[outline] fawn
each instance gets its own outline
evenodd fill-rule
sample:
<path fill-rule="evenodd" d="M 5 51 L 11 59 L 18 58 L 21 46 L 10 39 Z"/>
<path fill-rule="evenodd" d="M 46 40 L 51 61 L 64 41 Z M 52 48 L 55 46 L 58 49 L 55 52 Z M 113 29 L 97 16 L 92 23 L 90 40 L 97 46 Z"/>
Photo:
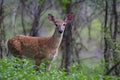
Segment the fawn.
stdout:
<path fill-rule="evenodd" d="M 8 47 L 9 51 L 13 54 L 13 56 L 20 58 L 23 58 L 21 57 L 25 56 L 34 60 L 35 61 L 35 65 L 38 66 L 42 63 L 45 58 L 49 63 L 44 63 L 47 65 L 46 69 L 49 70 L 50 68 L 50 62 L 53 61 L 58 54 L 58 49 L 60 45 L 61 41 L 63 37 L 63 35 L 65 28 L 66 24 L 72 19 L 72 13 L 70 13 L 63 19 L 65 20 L 61 20 L 55 19 L 55 18 L 52 14 L 48 14 L 48 19 L 52 22 L 53 22 L 56 27 L 55 26 L 55 31 L 51 37 L 35 37 L 20 35 L 18 35 L 8 40 Z"/>

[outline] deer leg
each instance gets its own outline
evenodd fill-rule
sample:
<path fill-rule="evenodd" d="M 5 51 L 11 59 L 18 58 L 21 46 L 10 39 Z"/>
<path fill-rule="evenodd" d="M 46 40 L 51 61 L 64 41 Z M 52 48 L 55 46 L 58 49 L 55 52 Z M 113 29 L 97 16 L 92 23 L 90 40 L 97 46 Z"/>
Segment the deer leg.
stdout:
<path fill-rule="evenodd" d="M 37 72 L 39 69 L 39 65 L 40 67 L 41 62 L 39 58 L 36 58 L 35 61 L 35 68 Z"/>
<path fill-rule="evenodd" d="M 46 70 L 50 70 L 51 66 L 50 64 L 47 64 L 45 68 Z"/>
<path fill-rule="evenodd" d="M 6 56 L 10 59 L 12 58 L 12 55 L 10 51 L 9 50 Z"/>
<path fill-rule="evenodd" d="M 54 61 L 55 57 L 56 56 L 50 56 L 46 64 L 46 68 L 44 69 L 49 70 L 50 70 L 52 61 Z"/>
<path fill-rule="evenodd" d="M 38 66 L 39 66 L 41 62 L 40 59 L 36 58 L 38 59 L 35 59 L 35 65 Z"/>
<path fill-rule="evenodd" d="M 14 56 L 18 58 L 22 58 L 22 54 L 21 51 L 17 50 L 14 50 L 13 55 Z"/>

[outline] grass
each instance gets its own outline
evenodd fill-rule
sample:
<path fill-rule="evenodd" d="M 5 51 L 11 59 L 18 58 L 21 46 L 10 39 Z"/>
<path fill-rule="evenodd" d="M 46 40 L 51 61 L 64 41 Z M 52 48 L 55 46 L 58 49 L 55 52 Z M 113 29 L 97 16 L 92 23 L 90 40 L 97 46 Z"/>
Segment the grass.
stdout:
<path fill-rule="evenodd" d="M 91 66 L 87 64 L 88 65 L 83 64 L 85 65 L 75 64 L 71 65 L 70 70 L 71 73 L 68 75 L 67 76 L 65 71 L 64 73 L 64 69 L 60 70 L 59 70 L 56 68 L 52 68 L 51 70 L 47 71 L 45 71 L 43 66 L 40 66 L 40 71 L 35 71 L 34 66 L 32 62 L 33 61 L 31 61 L 27 59 L 22 59 L 22 60 L 14 58 L 8 59 L 9 58 L 4 58 L 0 60 L 0 80 L 103 80 L 101 79 L 105 78 L 105 80 L 116 80 L 120 79 L 120 77 L 110 76 L 104 76 L 102 75 L 104 70 L 104 69 L 99 66 Z M 52 66 L 55 66 L 55 64 L 52 64 Z"/>

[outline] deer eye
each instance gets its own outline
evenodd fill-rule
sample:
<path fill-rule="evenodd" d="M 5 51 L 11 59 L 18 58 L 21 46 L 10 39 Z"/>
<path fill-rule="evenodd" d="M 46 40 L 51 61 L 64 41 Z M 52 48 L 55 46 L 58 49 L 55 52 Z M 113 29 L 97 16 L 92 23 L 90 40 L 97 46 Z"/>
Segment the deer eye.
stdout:
<path fill-rule="evenodd" d="M 66 26 L 66 24 L 63 24 L 63 26 Z"/>
<path fill-rule="evenodd" d="M 57 26 L 57 24 L 54 25 Z"/>

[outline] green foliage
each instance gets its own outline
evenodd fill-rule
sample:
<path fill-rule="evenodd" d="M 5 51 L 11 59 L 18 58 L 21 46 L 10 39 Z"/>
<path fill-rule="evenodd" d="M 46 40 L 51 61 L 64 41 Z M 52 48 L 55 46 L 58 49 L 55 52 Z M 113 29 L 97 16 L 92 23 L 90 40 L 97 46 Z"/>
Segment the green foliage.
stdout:
<path fill-rule="evenodd" d="M 14 58 L 10 59 L 6 58 L 4 58 L 0 60 L 0 80 L 100 80 L 104 78 L 106 79 L 104 80 L 115 80 L 120 79 L 120 77 L 118 78 L 119 77 L 109 76 L 102 76 L 102 73 L 103 69 L 97 66 L 98 67 L 88 67 L 84 65 L 75 64 L 72 66 L 70 68 L 71 73 L 68 75 L 67 76 L 65 71 L 64 73 L 64 69 L 62 70 L 57 70 L 56 68 L 52 69 L 49 71 L 45 71 L 43 67 L 44 66 L 40 66 L 41 71 L 36 71 L 34 68 L 34 64 L 33 66 L 32 61 L 26 59 L 22 59 L 22 60 Z"/>
<path fill-rule="evenodd" d="M 118 78 L 114 76 L 115 77 L 111 76 L 104 76 L 104 79 L 107 80 L 119 80 L 120 78 L 120 77 Z"/>
<path fill-rule="evenodd" d="M 63 9 L 66 9 L 66 5 L 71 1 L 69 0 L 58 0 L 60 4 Z"/>
<path fill-rule="evenodd" d="M 45 0 L 38 0 L 38 5 L 39 5 Z"/>
<path fill-rule="evenodd" d="M 117 62 L 120 62 L 120 53 L 119 55 L 120 51 L 120 44 L 119 40 L 115 42 L 114 42 L 113 46 L 114 44 L 116 48 L 115 51 L 117 54 L 116 58 Z"/>

